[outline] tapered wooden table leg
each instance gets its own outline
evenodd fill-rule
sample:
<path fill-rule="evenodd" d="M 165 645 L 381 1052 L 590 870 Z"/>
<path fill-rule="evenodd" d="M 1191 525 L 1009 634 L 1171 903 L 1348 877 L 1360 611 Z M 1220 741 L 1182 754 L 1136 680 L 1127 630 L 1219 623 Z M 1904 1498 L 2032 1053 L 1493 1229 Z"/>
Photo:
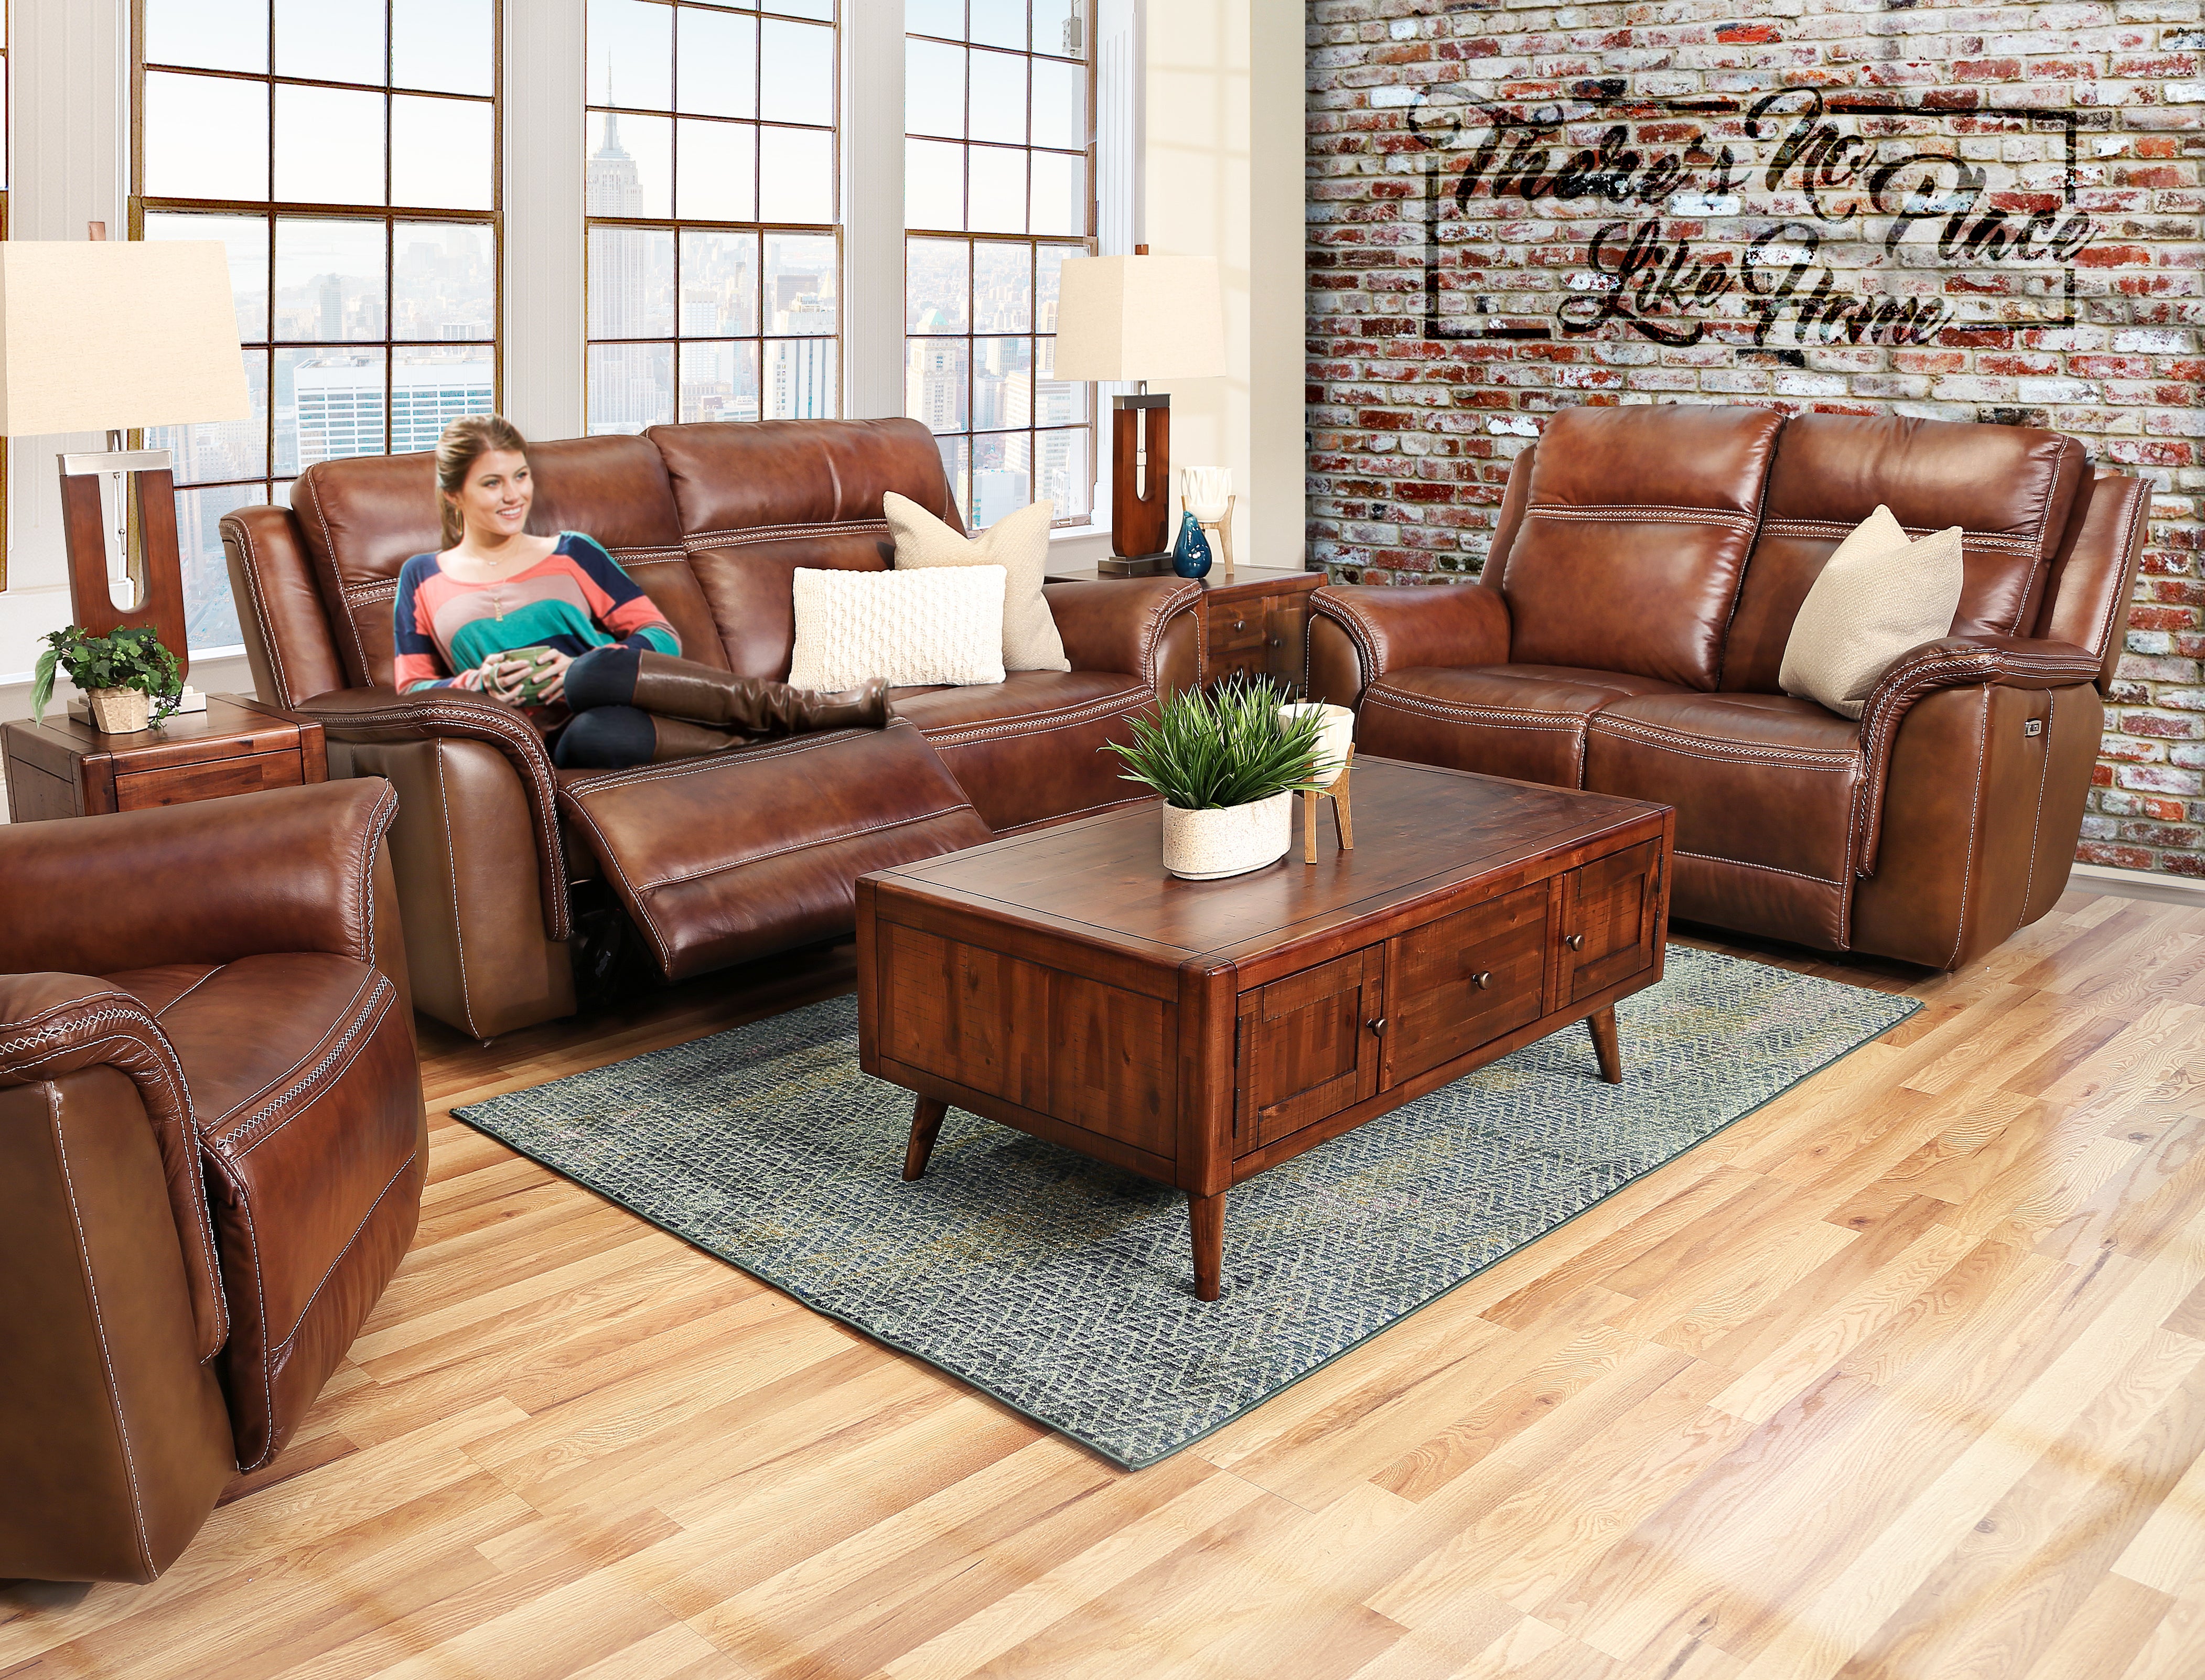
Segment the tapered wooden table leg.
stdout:
<path fill-rule="evenodd" d="M 1619 1083 L 1622 1081 L 1621 1057 L 1614 1010 L 1612 1006 L 1597 1012 L 1587 1020 L 1602 1078 L 1608 1083 Z"/>
<path fill-rule="evenodd" d="M 1190 1193 L 1190 1210 L 1197 1296 L 1205 1303 L 1219 1299 L 1221 1286 L 1225 1193 L 1206 1196 Z"/>
<path fill-rule="evenodd" d="M 944 1120 L 947 1103 L 920 1096 L 916 1101 L 902 1178 L 906 1182 L 918 1179 L 924 1173 Z"/>

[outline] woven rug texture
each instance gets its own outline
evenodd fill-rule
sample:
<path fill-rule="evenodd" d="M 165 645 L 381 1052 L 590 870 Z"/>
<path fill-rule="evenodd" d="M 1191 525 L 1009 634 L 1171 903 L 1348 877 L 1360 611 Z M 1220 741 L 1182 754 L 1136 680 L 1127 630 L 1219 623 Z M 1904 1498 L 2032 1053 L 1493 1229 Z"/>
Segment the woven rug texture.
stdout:
<path fill-rule="evenodd" d="M 1914 1000 L 1682 947 L 1669 947 L 1664 980 L 1618 1007 L 1626 1077 L 1620 1087 L 1601 1082 L 1586 1029 L 1575 1025 L 1239 1185 L 1227 1195 L 1222 1299 L 1195 1299 L 1185 1195 L 952 1108 L 924 1179 L 900 1180 L 912 1097 L 859 1071 L 856 1000 L 847 996 L 454 1111 L 467 1123 L 817 1309 L 931 1362 L 1127 1467 L 1142 1467 L 1184 1448 L 1899 1024 L 1920 1006 Z"/>

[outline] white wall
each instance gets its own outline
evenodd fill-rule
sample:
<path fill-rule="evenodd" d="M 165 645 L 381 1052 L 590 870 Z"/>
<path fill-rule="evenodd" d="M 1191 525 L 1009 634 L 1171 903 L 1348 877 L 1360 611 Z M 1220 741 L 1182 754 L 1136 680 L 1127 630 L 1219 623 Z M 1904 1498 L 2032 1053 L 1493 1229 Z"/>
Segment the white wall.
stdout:
<path fill-rule="evenodd" d="M 15 0 L 10 9 L 10 236 L 27 240 L 82 240 L 89 220 L 105 221 L 110 239 L 126 237 L 128 0 Z M 68 622 L 70 609 L 61 529 L 56 453 L 105 448 L 104 434 L 10 439 L 7 506 L 8 588 L 0 594 L 0 684 L 28 672 L 45 633 Z"/>
<path fill-rule="evenodd" d="M 1217 258 L 1222 284 L 1228 373 L 1221 379 L 1160 383 L 1173 394 L 1173 467 L 1220 464 L 1232 467 L 1237 496 L 1233 537 L 1239 563 L 1292 568 L 1304 563 L 1304 377 L 1303 33 L 1299 7 L 1287 0 L 1173 0 L 1147 11 L 1141 236 L 1157 254 L 1202 254 Z"/>

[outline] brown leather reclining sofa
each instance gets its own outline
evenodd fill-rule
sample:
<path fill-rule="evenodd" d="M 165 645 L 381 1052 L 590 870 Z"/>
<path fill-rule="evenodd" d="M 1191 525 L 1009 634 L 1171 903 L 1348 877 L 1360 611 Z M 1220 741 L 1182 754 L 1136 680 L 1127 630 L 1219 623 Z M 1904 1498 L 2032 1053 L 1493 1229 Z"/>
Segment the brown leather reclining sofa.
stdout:
<path fill-rule="evenodd" d="M 424 1106 L 385 833 L 396 805 L 388 785 L 364 780 L 276 790 L 163 809 L 0 828 L 0 1577 L 148 1582 L 177 1557 L 234 1477 L 272 1460 L 339 1363 L 401 1259 L 415 1229 L 427 1161 Z"/>
<path fill-rule="evenodd" d="M 431 456 L 417 454 L 321 462 L 296 480 L 289 508 L 249 508 L 222 521 L 235 597 L 260 698 L 319 719 L 327 733 L 331 774 L 387 776 L 401 802 L 392 840 L 417 1003 L 425 1012 L 480 1039 L 574 1012 L 572 882 L 600 875 L 665 977 L 675 980 L 850 931 L 859 874 L 984 841 L 996 833 L 1121 802 L 1134 793 L 1101 745 L 1129 738 L 1128 721 L 1198 674 L 1198 586 L 1173 579 L 1049 585 L 1048 597 L 1073 670 L 1013 673 L 1001 686 L 898 691 L 890 728 L 807 735 L 704 757 L 615 771 L 556 771 L 535 729 L 500 702 L 450 690 L 400 696 L 391 689 L 393 597 L 405 559 L 440 546 Z M 793 570 L 799 567 L 883 569 L 893 561 L 882 497 L 894 490 L 958 524 L 936 442 L 916 421 L 810 421 L 659 426 L 642 434 L 533 444 L 534 531 L 581 530 L 603 543 L 675 624 L 687 656 L 745 674 L 785 680 L 793 647 Z"/>
<path fill-rule="evenodd" d="M 1994 425 L 1667 405 L 1564 411 L 1514 460 L 1482 580 L 1465 586 L 1322 588 L 1314 594 L 1306 676 L 1313 695 L 1359 706 L 1358 751 L 1670 804 L 1679 811 L 1673 907 L 1678 917 L 1811 946 L 1956 969 L 2048 911 L 2067 882 L 2103 723 L 2102 694 L 2121 653 L 2150 490 L 2140 478 L 2091 468 L 2081 444 L 2050 431 Z M 1804 597 L 1840 540 L 1881 502 L 1913 534 L 1964 527 L 1964 591 L 1949 635 L 1913 649 L 1888 668 L 1857 721 L 1778 689 L 1784 648 Z"/>

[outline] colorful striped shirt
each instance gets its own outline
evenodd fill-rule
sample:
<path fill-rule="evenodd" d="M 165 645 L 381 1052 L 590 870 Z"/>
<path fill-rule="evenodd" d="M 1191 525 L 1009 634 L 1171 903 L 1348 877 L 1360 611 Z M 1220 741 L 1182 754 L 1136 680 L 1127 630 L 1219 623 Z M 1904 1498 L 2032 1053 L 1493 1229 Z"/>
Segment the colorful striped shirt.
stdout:
<path fill-rule="evenodd" d="M 491 654 L 543 645 L 573 656 L 615 642 L 669 655 L 680 655 L 680 637 L 658 608 L 603 547 L 584 533 L 564 531 L 550 556 L 513 577 L 492 582 L 464 582 L 446 574 L 436 553 L 415 555 L 401 569 L 395 605 L 395 685 L 401 692 L 437 686 L 480 690 L 479 666 Z"/>

